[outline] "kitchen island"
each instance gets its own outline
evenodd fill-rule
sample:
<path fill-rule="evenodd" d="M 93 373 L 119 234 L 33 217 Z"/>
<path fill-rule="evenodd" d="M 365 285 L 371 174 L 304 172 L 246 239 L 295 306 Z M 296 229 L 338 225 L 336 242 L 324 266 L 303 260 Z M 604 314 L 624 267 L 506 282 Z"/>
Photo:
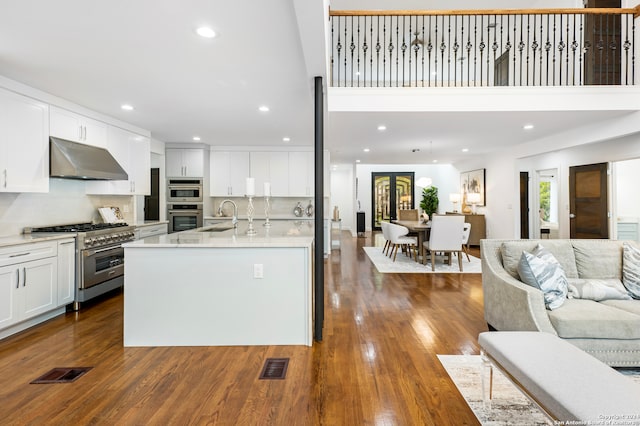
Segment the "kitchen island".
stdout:
<path fill-rule="evenodd" d="M 312 295 L 313 225 L 300 221 L 277 221 L 269 228 L 262 226 L 263 221 L 253 221 L 258 235 L 246 236 L 248 221 L 239 221 L 237 229 L 226 223 L 177 233 L 152 237 L 125 244 L 124 327 L 124 346 L 218 346 L 241 345 L 312 345 Z"/>

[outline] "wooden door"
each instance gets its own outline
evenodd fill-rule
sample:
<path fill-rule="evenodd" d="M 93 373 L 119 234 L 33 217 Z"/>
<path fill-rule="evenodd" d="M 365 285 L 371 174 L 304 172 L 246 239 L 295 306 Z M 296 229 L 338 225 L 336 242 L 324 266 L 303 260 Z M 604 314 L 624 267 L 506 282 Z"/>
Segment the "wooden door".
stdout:
<path fill-rule="evenodd" d="M 608 230 L 608 214 L 607 203 L 608 199 L 607 182 L 607 163 L 570 167 L 569 185 L 570 211 L 570 237 L 579 239 L 592 238 L 600 238 L 605 239 L 609 237 Z"/>
<path fill-rule="evenodd" d="M 529 239 L 529 177 L 528 172 L 520 172 L 520 217 L 521 239 Z"/>

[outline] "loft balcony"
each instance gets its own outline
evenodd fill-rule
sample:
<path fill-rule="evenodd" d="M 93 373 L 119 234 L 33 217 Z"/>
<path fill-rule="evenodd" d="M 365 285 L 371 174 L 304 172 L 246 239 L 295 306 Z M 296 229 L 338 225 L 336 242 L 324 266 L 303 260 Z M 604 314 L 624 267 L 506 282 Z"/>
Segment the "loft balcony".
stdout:
<path fill-rule="evenodd" d="M 330 88 L 342 88 L 518 87 L 599 86 L 634 86 L 638 84 L 636 26 L 640 12 L 640 5 L 632 9 L 565 9 L 414 11 L 330 11 L 329 38 Z"/>

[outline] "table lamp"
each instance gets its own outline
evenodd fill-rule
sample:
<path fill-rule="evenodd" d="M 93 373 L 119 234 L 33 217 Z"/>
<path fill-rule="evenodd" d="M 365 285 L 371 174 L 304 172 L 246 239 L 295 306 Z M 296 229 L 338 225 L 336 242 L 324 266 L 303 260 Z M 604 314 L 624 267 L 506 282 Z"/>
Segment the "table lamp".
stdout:
<path fill-rule="evenodd" d="M 467 196 L 467 202 L 471 204 L 472 206 L 472 214 L 477 214 L 477 204 L 480 203 L 481 199 L 481 194 L 479 193 L 468 193 Z"/>
<path fill-rule="evenodd" d="M 453 204 L 454 205 L 453 212 L 456 213 L 458 212 L 457 207 L 457 205 L 460 201 L 461 197 L 459 193 L 450 193 L 449 198 L 449 199 Z"/>

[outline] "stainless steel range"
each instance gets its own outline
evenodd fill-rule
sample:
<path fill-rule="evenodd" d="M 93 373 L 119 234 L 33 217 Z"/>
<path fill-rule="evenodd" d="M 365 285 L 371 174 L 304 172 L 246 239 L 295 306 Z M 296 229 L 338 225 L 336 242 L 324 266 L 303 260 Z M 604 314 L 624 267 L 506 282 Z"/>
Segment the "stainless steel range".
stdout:
<path fill-rule="evenodd" d="M 103 223 L 99 224 L 85 223 L 35 228 L 25 228 L 24 233 L 76 233 L 76 289 L 74 309 L 78 310 L 80 303 L 120 287 L 124 284 L 124 251 L 121 244 L 135 239 L 134 227 L 128 225 L 124 223 Z"/>

